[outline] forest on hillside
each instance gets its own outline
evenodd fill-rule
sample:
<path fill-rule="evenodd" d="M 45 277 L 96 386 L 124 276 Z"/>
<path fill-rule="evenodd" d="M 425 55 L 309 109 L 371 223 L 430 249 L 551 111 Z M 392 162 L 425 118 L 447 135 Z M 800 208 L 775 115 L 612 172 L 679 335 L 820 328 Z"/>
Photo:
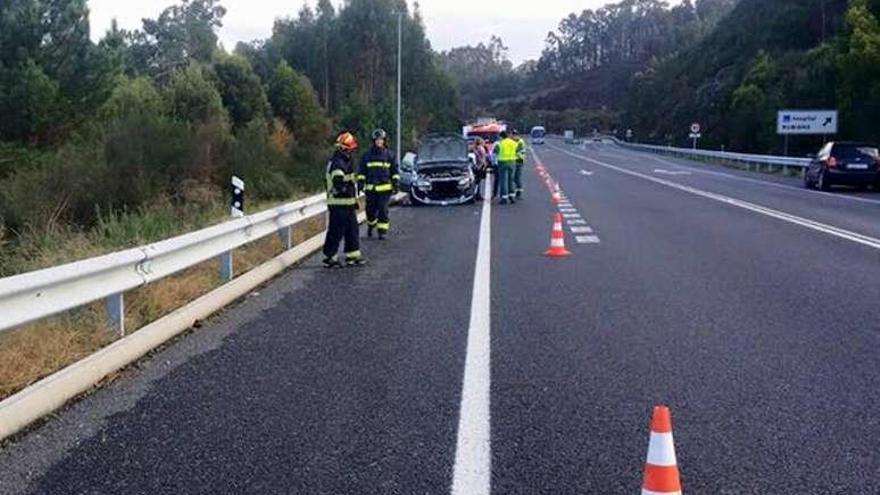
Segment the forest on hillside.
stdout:
<path fill-rule="evenodd" d="M 457 93 L 452 81 L 437 64 L 418 9 L 410 10 L 404 0 L 348 0 L 338 9 L 328 0 L 321 0 L 276 21 L 271 38 L 238 45 L 231 51 L 219 44 L 217 34 L 226 13 L 221 0 L 179 0 L 130 32 L 115 25 L 96 42 L 91 41 L 88 0 L 5 0 L 0 3 L 0 198 L 0 276 L 21 269 L 11 260 L 37 258 L 41 252 L 67 249 L 72 237 L 86 234 L 91 245 L 114 235 L 113 246 L 170 235 L 181 220 L 223 210 L 225 187 L 233 173 L 245 179 L 250 201 L 281 200 L 322 187 L 323 170 L 335 130 L 347 127 L 365 140 L 374 127 L 394 128 L 398 14 L 403 18 L 406 118 L 403 139 L 408 144 L 428 129 L 456 129 Z"/>
<path fill-rule="evenodd" d="M 704 125 L 704 145 L 744 151 L 782 153 L 783 142 L 775 133 L 776 111 L 785 108 L 838 108 L 841 113 L 841 135 L 847 139 L 880 141 L 880 127 L 875 122 L 880 106 L 880 0 L 686 0 L 673 6 L 662 0 L 622 0 L 599 9 L 573 13 L 561 21 L 557 30 L 549 34 L 541 58 L 515 67 L 506 60 L 502 40 L 442 52 L 441 62 L 457 79 L 464 115 L 491 113 L 526 126 L 541 122 L 553 129 L 572 128 L 582 132 L 632 129 L 638 141 L 668 144 L 686 144 L 689 124 L 696 121 Z M 799 138 L 792 143 L 795 152 L 813 151 L 819 139 Z M 469 65 L 488 59 L 490 69 L 482 72 L 467 69 Z"/>

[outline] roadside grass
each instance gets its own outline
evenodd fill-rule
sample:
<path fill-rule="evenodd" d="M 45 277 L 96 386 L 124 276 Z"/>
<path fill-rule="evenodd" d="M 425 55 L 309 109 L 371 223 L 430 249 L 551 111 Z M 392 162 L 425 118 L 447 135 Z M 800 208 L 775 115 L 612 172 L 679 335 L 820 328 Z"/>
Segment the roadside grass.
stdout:
<path fill-rule="evenodd" d="M 71 311 L 0 335 L 0 400 L 112 343 L 118 336 L 107 327 L 103 304 L 98 303 Z M 146 212 L 107 214 L 91 233 L 55 230 L 53 235 L 44 235 L 37 246 L 32 242 L 26 252 L 14 253 L 19 259 L 5 260 L 4 266 L 26 271 L 64 263 L 156 241 L 223 221 L 228 213 L 218 204 L 183 212 L 163 205 Z M 127 334 L 133 332 L 209 292 L 221 284 L 218 260 L 210 260 L 153 284 L 130 291 L 125 294 Z M 234 273 L 238 276 L 282 253 L 282 245 L 278 235 L 269 235 L 234 251 Z M 320 215 L 297 225 L 294 229 L 294 245 L 324 230 L 324 217 Z M 252 204 L 250 211 L 261 211 L 280 203 Z"/>

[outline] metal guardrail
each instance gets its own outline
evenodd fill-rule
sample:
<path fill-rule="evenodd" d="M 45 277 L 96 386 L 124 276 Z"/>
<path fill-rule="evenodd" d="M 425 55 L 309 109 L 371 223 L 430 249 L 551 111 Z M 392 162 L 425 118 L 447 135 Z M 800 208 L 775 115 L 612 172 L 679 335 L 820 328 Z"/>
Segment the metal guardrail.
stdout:
<path fill-rule="evenodd" d="M 120 334 L 124 334 L 124 293 L 128 291 L 154 282 L 211 259 L 220 258 L 220 275 L 225 282 L 232 279 L 232 253 L 234 249 L 274 233 L 280 235 L 285 250 L 292 247 L 292 227 L 302 221 L 327 211 L 325 194 L 319 194 L 302 200 L 152 244 L 68 264 L 0 279 L 0 332 L 24 325 L 62 312 L 105 299 L 109 322 Z"/>
<path fill-rule="evenodd" d="M 762 155 L 693 149 L 641 144 L 624 142 L 618 139 L 613 139 L 617 144 L 627 148 L 646 151 L 663 153 L 692 158 L 707 158 L 749 164 L 777 166 L 788 168 L 798 168 L 803 169 L 808 167 L 811 161 L 809 158 L 788 157 L 769 155 Z"/>

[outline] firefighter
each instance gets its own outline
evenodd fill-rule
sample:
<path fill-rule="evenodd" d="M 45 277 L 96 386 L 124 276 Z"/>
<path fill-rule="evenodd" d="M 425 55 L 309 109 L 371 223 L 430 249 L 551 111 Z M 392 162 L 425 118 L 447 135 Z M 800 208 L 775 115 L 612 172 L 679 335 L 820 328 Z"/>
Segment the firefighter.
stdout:
<path fill-rule="evenodd" d="M 497 168 L 498 172 L 496 178 L 500 183 L 499 189 L 500 197 L 500 204 L 515 203 L 515 193 L 513 181 L 517 159 L 517 153 L 518 145 L 516 141 L 510 137 L 506 131 L 500 133 L 501 140 L 495 144 L 495 154 L 497 158 Z"/>
<path fill-rule="evenodd" d="M 517 157 L 513 177 L 513 183 L 515 187 L 515 199 L 521 199 L 524 191 L 523 186 L 523 170 L 525 165 L 527 153 L 527 146 L 524 140 L 518 131 L 514 129 L 513 134 L 513 138 L 517 143 Z"/>
<path fill-rule="evenodd" d="M 367 237 L 372 237 L 375 230 L 380 240 L 385 238 L 390 229 L 389 206 L 391 196 L 398 192 L 400 177 L 396 158 L 386 147 L 387 133 L 381 129 L 376 129 L 371 135 L 373 146 L 362 158 L 360 163 L 358 179 L 363 185 L 367 201 L 366 211 L 367 215 Z"/>
<path fill-rule="evenodd" d="M 350 132 L 342 132 L 336 139 L 336 149 L 327 166 L 326 181 L 329 216 L 328 225 L 323 252 L 324 256 L 323 263 L 326 268 L 340 268 L 344 265 L 337 259 L 337 252 L 344 238 L 345 264 L 349 266 L 361 266 L 366 264 L 359 247 L 359 227 L 357 218 L 358 200 L 358 189 L 352 155 L 359 147 L 356 139 Z"/>

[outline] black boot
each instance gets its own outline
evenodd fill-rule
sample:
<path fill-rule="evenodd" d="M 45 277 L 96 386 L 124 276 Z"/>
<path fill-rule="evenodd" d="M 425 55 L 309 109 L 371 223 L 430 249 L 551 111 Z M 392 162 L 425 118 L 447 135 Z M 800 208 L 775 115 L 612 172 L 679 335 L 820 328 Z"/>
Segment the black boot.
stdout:
<path fill-rule="evenodd" d="M 344 266 L 334 257 L 325 257 L 322 262 L 323 266 L 328 269 L 342 268 Z"/>
<path fill-rule="evenodd" d="M 369 225 L 367 227 L 367 236 L 368 238 L 372 238 L 373 237 L 373 233 L 374 227 L 375 226 Z"/>
<path fill-rule="evenodd" d="M 346 259 L 346 266 L 353 267 L 358 267 L 366 265 L 368 262 L 367 260 L 361 257 L 356 258 Z"/>

